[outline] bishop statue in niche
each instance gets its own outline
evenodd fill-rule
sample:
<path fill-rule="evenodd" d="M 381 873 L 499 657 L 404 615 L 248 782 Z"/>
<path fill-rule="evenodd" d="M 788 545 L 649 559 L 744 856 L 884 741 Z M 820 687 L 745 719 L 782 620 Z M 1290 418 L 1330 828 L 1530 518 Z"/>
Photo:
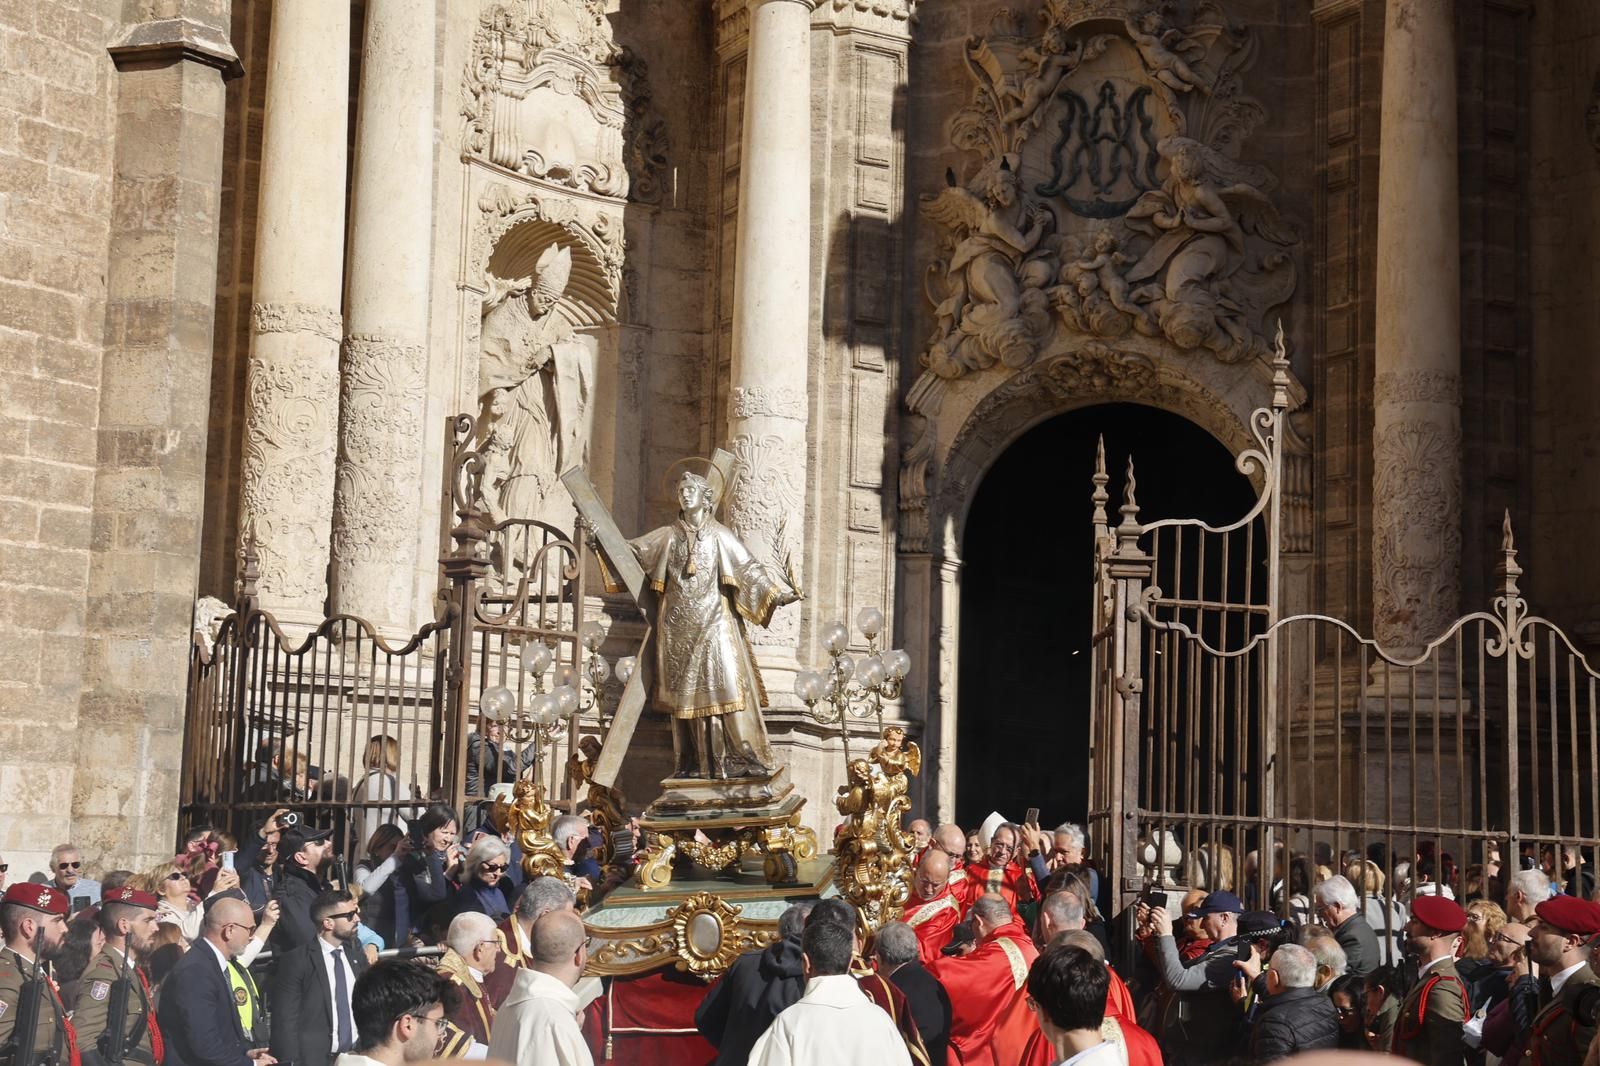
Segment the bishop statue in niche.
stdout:
<path fill-rule="evenodd" d="M 510 519 L 538 519 L 565 530 L 572 526 L 571 500 L 558 481 L 558 472 L 587 463 L 595 372 L 594 339 L 576 333 L 560 303 L 572 272 L 572 250 L 552 242 L 537 259 L 535 276 L 506 280 L 489 275 L 489 291 L 483 302 L 478 390 L 486 413 L 484 505 L 495 524 Z"/>

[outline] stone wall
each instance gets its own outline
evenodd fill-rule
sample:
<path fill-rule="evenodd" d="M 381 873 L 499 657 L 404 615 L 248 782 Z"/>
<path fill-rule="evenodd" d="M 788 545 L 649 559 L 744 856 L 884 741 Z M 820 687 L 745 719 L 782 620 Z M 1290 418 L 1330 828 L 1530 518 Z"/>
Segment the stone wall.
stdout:
<path fill-rule="evenodd" d="M 105 48 L 117 26 L 119 0 L 80 3 L 10 0 L 0 4 L 0 394 L 0 784 L 0 851 L 10 863 L 12 880 L 42 866 L 50 846 L 63 836 L 78 777 L 79 707 L 89 579 L 106 297 L 106 250 L 110 226 L 117 80 Z"/>

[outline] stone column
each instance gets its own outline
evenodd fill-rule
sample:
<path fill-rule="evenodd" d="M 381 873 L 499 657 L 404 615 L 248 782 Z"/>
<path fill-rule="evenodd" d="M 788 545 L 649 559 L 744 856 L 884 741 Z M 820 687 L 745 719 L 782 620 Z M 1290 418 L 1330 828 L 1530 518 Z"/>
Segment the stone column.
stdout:
<path fill-rule="evenodd" d="M 350 5 L 324 0 L 274 0 L 269 48 L 258 217 L 242 472 L 241 536 L 254 535 L 261 557 L 260 597 L 263 606 L 294 622 L 321 619 L 325 599 L 335 468 L 342 282 L 350 37 Z"/>
<path fill-rule="evenodd" d="M 333 607 L 338 612 L 360 615 L 385 628 L 410 629 L 418 541 L 416 516 L 421 488 L 421 448 L 424 432 L 426 349 L 432 220 L 435 41 L 435 5 L 417 0 L 368 0 L 365 17 L 353 175 L 346 320 L 339 414 L 339 454 L 332 521 Z"/>
<path fill-rule="evenodd" d="M 727 510 L 731 524 L 759 560 L 778 562 L 786 544 L 798 568 L 805 551 L 805 526 L 810 312 L 810 17 L 815 0 L 750 0 L 736 250 L 728 446 L 737 462 Z M 780 608 L 770 628 L 751 627 L 759 664 L 782 674 L 768 678 L 767 690 L 777 703 L 789 692 L 799 632 L 799 607 Z"/>
<path fill-rule="evenodd" d="M 1373 579 L 1375 636 L 1389 650 L 1412 655 L 1456 618 L 1460 606 L 1461 504 L 1460 351 L 1460 285 L 1454 0 L 1389 0 L 1384 40 L 1379 169 L 1375 329 Z"/>

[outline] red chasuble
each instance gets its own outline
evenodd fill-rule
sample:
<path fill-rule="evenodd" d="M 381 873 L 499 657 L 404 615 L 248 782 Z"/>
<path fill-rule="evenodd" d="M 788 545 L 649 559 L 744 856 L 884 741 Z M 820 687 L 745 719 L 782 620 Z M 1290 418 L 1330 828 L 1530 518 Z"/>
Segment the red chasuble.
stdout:
<path fill-rule="evenodd" d="M 965 906 L 948 885 L 934 899 L 925 901 L 913 893 L 905 903 L 901 920 L 911 927 L 917 936 L 919 958 L 925 967 L 941 957 L 940 950 L 950 942 L 955 926 L 960 922 Z"/>
<path fill-rule="evenodd" d="M 999 892 L 1015 914 L 1019 900 L 1028 901 L 1038 899 L 1039 893 L 1031 871 L 1013 862 L 997 868 L 985 861 L 969 865 L 966 869 L 972 895 L 968 903 L 989 891 Z"/>
<path fill-rule="evenodd" d="M 1118 974 L 1111 969 L 1105 1018 L 1101 1031 L 1103 1038 L 1117 1046 L 1121 1061 L 1129 1066 L 1162 1066 L 1163 1062 L 1158 1043 L 1153 1036 L 1137 1025 L 1131 994 Z M 1054 1052 L 1035 1022 L 1035 1027 L 1019 1066 L 1050 1066 L 1055 1060 Z"/>
<path fill-rule="evenodd" d="M 1038 954 L 1019 919 L 1000 930 L 966 956 L 942 956 L 926 968 L 944 984 L 952 1004 L 950 1047 L 951 1065 L 1015 1066 L 1020 1063 L 1030 1037 L 1038 1030 L 1027 1007 L 1025 989 L 1028 972 Z"/>

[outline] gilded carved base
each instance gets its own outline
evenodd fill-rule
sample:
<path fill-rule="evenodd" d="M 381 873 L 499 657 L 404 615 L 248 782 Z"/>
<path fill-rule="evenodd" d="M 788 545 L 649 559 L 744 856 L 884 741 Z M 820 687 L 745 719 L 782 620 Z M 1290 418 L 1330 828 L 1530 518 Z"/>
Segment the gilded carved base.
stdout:
<path fill-rule="evenodd" d="M 792 786 L 783 801 L 755 810 L 722 810 L 699 813 L 676 813 L 652 807 L 639 821 L 646 842 L 645 857 L 635 878 L 638 887 L 651 890 L 666 889 L 672 882 L 676 871 L 687 863 L 713 873 L 737 874 L 744 861 L 760 856 L 762 875 L 769 886 L 798 886 L 800 863 L 816 858 L 819 849 L 814 831 L 800 824 L 804 798 L 792 793 Z"/>

